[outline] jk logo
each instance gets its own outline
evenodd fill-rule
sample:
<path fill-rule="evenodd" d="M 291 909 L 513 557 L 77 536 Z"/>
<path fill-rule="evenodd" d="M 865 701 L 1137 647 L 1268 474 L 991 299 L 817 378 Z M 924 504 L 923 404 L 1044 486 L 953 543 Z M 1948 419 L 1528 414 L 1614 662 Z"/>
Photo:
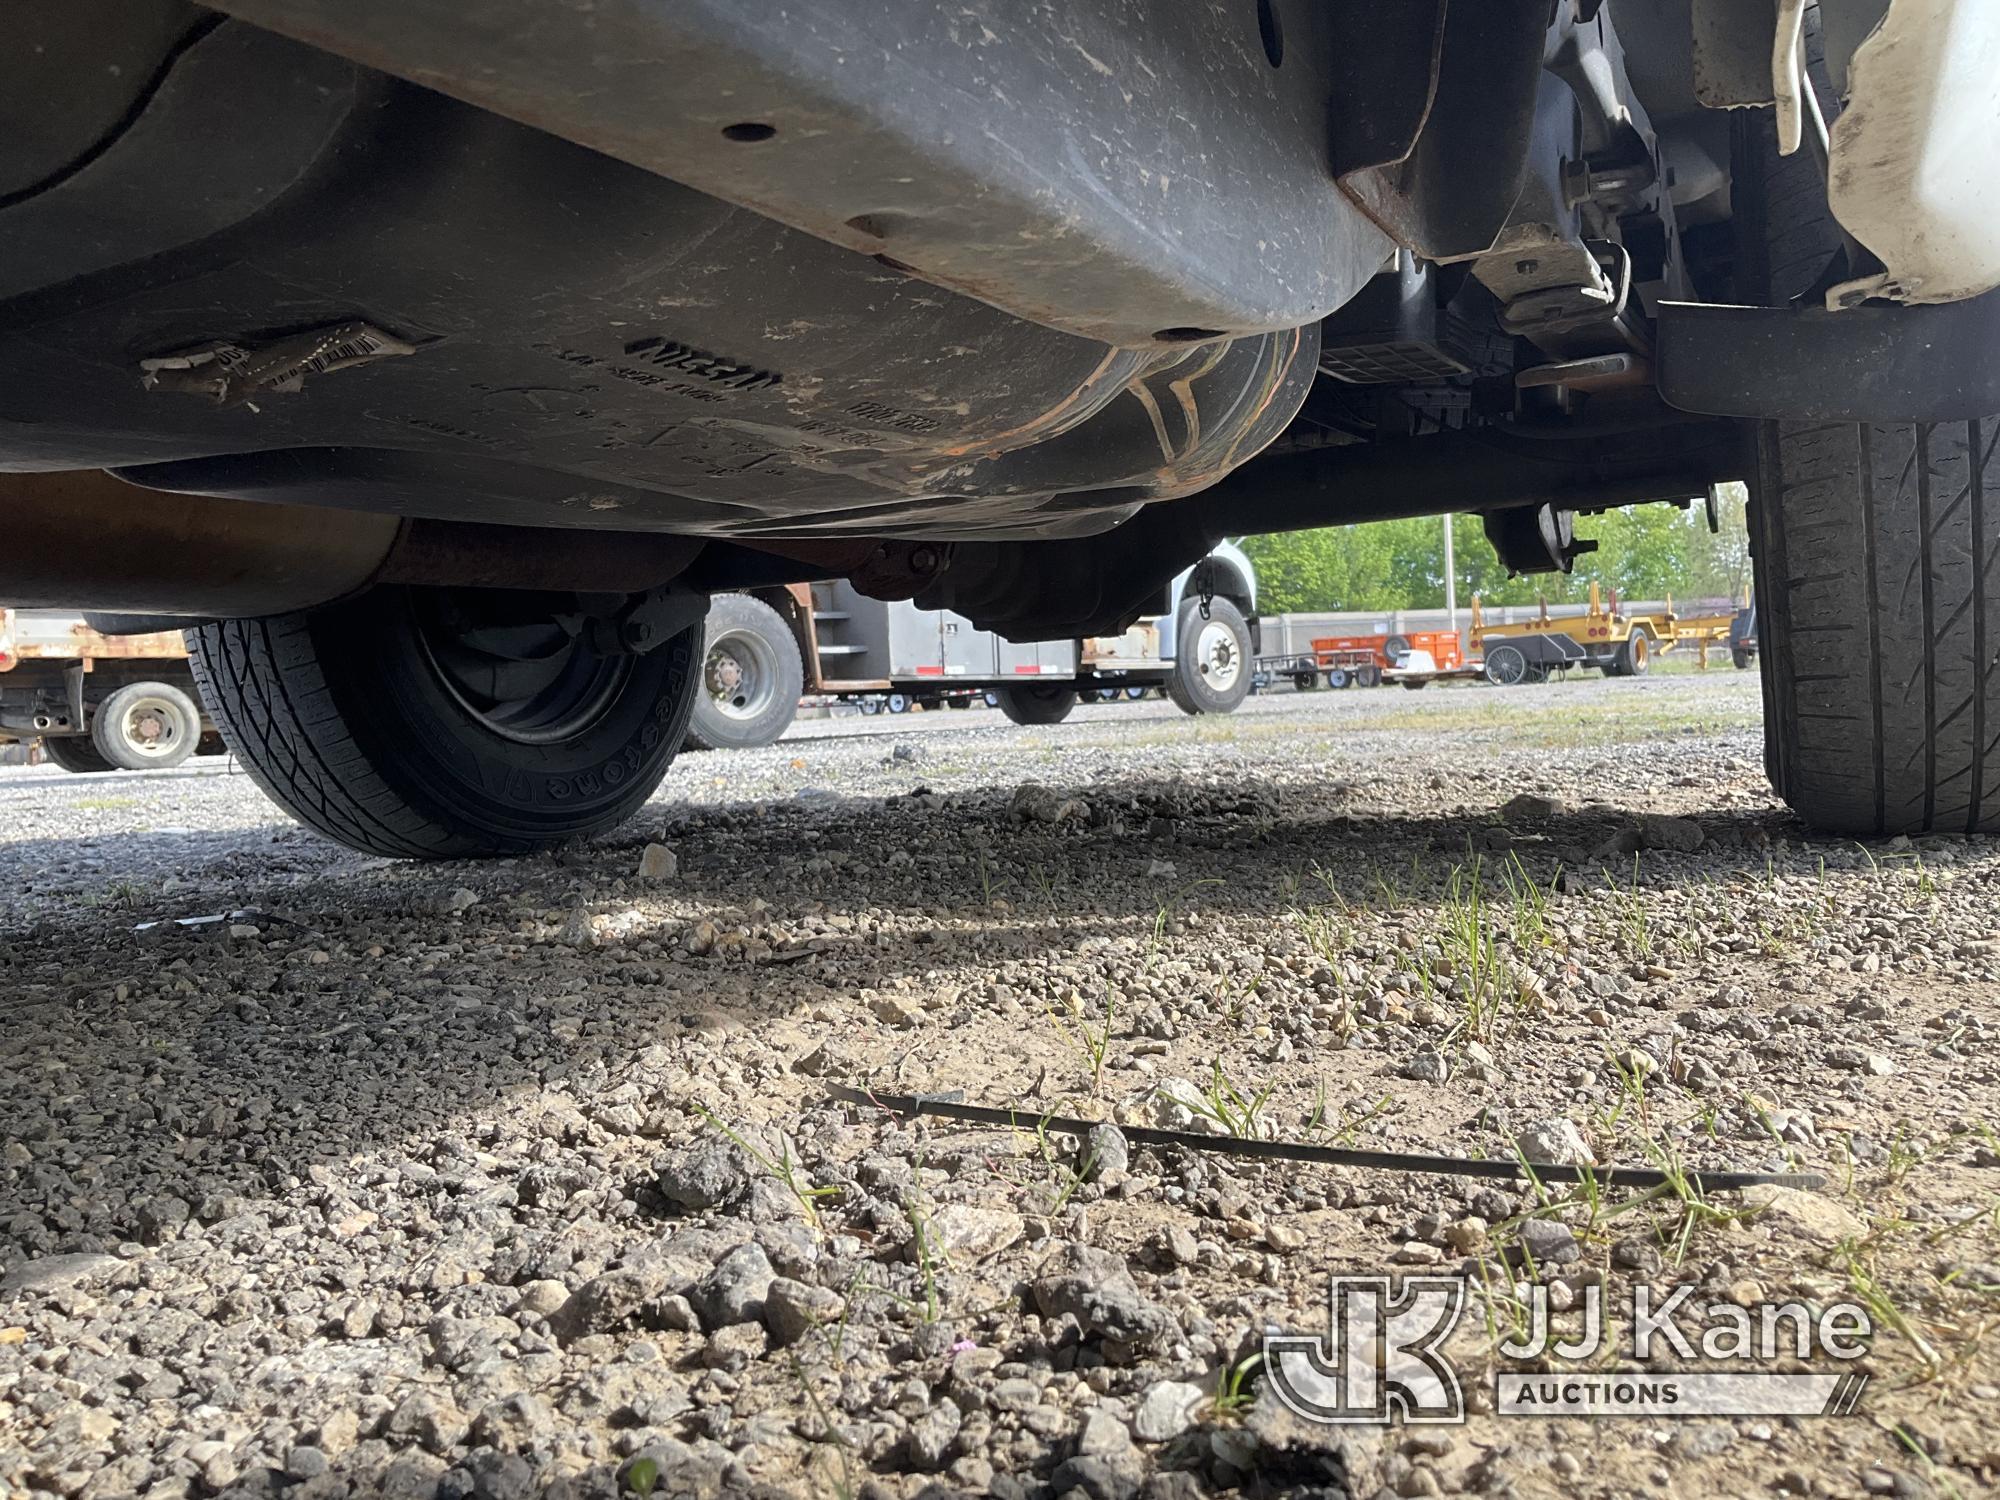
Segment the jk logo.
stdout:
<path fill-rule="evenodd" d="M 1329 1294 L 1329 1327 L 1324 1337 L 1267 1333 L 1264 1342 L 1265 1372 L 1280 1400 L 1302 1419 L 1331 1423 L 1387 1423 L 1394 1412 L 1406 1423 L 1456 1424 L 1465 1421 L 1463 1394 L 1455 1371 L 1439 1351 L 1463 1312 L 1467 1288 L 1459 1277 L 1403 1277 L 1399 1289 L 1388 1276 L 1332 1277 Z"/>

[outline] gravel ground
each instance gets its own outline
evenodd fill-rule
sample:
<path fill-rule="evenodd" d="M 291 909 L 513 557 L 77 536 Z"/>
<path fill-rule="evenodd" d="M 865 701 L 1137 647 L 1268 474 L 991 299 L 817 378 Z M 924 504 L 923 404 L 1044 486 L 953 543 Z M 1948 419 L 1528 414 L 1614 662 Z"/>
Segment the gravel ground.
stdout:
<path fill-rule="evenodd" d="M 0 1494 L 1029 1496 L 1988 1494 L 2000 1483 L 2000 1136 L 1992 1019 L 2000 961 L 2000 862 L 1989 845 L 1946 838 L 1871 846 L 1808 839 L 1762 784 L 1755 680 L 1727 672 L 1520 689 L 1272 695 L 1223 720 L 1189 721 L 1159 702 L 1092 707 L 1054 729 L 1016 730 L 987 711 L 806 724 L 767 751 L 686 757 L 644 816 L 609 839 L 544 860 L 424 867 L 361 858 L 301 833 L 220 762 L 155 776 L 0 774 Z M 1534 1420 L 1491 1415 L 1492 1342 L 1537 1280 L 1561 1311 L 1591 1285 L 1691 1285 L 1707 1300 L 1865 1301 L 1877 1325 L 1860 1414 L 1843 1419 Z M 1324 1330 L 1328 1272 L 1446 1271 L 1484 1266 L 1489 1291 L 1452 1338 L 1474 1413 L 1462 1428 L 1303 1428 L 1241 1362 L 1266 1326 Z M 1183 1150 L 895 1120 L 825 1098 L 832 1082 L 1122 1121 L 1453 1155 L 1555 1155 L 1824 1172 L 1821 1193 L 1652 1197 L 1234 1160 Z"/>

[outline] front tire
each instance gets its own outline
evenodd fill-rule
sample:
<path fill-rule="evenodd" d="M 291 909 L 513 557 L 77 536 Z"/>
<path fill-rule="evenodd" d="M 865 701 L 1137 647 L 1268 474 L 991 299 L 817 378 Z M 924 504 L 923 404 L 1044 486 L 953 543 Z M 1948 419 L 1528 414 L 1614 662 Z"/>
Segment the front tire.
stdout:
<path fill-rule="evenodd" d="M 684 737 L 699 678 L 702 626 L 692 624 L 646 655 L 601 652 L 562 609 L 532 596 L 488 591 L 384 588 L 323 610 L 209 624 L 189 633 L 194 675 L 227 742 L 268 796 L 306 825 L 365 854 L 432 859 L 528 854 L 603 832 L 632 815 L 657 786 Z"/>
<path fill-rule="evenodd" d="M 105 698 L 92 717 L 91 741 L 98 754 L 113 767 L 128 770 L 164 769 L 180 765 L 192 755 L 202 734 L 201 711 L 187 694 L 169 683 L 143 682 L 124 685 Z"/>
<path fill-rule="evenodd" d="M 1241 613 L 1228 599 L 1211 598 L 1207 619 L 1203 619 L 1197 605 L 1183 607 L 1176 630 L 1176 657 L 1165 685 L 1169 697 L 1185 714 L 1220 714 L 1234 711 L 1248 693 L 1251 682 L 1252 644 L 1248 627 Z"/>
<path fill-rule="evenodd" d="M 756 748 L 776 742 L 794 722 L 803 688 L 803 663 L 793 631 L 778 611 L 763 601 L 744 594 L 721 594 L 712 599 L 706 627 L 701 691 L 695 697 L 686 740 L 690 747 L 703 750 Z"/>

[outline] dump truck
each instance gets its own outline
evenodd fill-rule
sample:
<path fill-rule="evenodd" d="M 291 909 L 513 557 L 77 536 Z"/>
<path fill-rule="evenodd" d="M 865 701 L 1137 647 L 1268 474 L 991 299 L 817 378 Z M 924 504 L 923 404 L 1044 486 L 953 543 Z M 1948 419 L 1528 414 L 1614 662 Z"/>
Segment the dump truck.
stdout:
<path fill-rule="evenodd" d="M 224 746 L 203 714 L 180 631 L 108 635 L 93 628 L 79 615 L 59 611 L 0 609 L 0 744 L 39 742 L 50 760 L 75 773 L 155 769 L 178 765 L 197 752 L 220 753 Z"/>

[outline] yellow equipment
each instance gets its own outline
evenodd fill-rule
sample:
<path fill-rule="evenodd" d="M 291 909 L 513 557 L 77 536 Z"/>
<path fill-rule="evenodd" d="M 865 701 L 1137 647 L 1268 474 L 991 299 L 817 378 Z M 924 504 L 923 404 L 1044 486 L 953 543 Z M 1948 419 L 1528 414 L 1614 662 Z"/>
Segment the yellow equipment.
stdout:
<path fill-rule="evenodd" d="M 1587 612 L 1579 615 L 1552 616 L 1544 599 L 1536 620 L 1504 624 L 1487 624 L 1477 595 L 1472 601 L 1471 636 L 1489 682 L 1504 686 L 1544 680 L 1551 671 L 1593 666 L 1609 675 L 1644 675 L 1655 652 L 1672 649 L 1680 637 L 1679 621 L 1671 611 L 1631 615 L 1620 611 L 1614 594 L 1608 609 L 1598 583 L 1591 583 Z"/>

